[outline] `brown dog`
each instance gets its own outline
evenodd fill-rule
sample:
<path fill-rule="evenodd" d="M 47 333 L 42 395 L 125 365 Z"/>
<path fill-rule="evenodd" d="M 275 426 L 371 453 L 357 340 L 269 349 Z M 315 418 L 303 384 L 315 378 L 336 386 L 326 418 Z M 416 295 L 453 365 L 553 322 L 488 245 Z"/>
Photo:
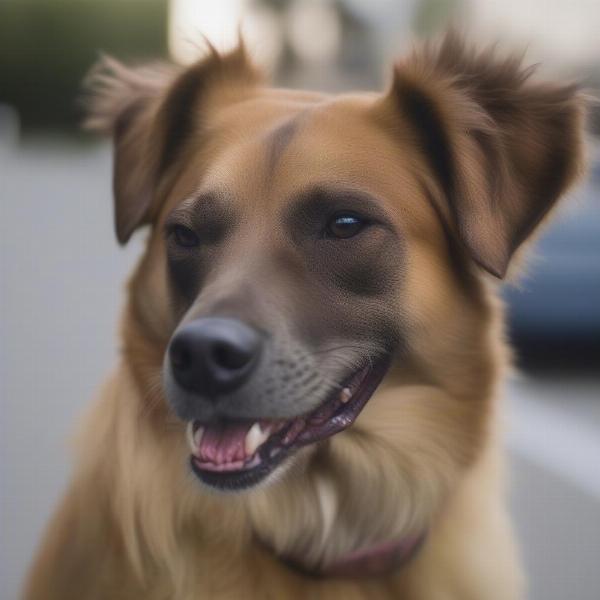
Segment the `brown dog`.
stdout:
<path fill-rule="evenodd" d="M 214 52 L 185 71 L 126 67 L 107 59 L 93 77 L 95 99 L 89 125 L 114 134 L 116 227 L 121 244 L 142 224 L 152 225 L 145 253 L 131 281 L 122 332 L 122 361 L 86 422 L 78 469 L 33 567 L 26 592 L 27 599 L 378 598 L 470 600 L 519 598 L 523 586 L 505 505 L 496 390 L 508 363 L 495 287 L 515 253 L 574 180 L 582 163 L 582 102 L 574 88 L 533 83 L 518 61 L 470 51 L 452 35 L 436 49 L 427 46 L 396 66 L 391 87 L 385 94 L 328 95 L 266 88 L 242 47 L 224 56 Z"/>

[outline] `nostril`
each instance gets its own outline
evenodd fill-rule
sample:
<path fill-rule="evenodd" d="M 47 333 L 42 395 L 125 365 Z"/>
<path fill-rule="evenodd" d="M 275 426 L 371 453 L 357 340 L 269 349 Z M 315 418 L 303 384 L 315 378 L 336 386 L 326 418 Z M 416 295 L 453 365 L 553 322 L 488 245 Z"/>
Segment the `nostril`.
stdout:
<path fill-rule="evenodd" d="M 250 361 L 252 359 L 253 353 L 248 351 L 244 348 L 224 342 L 213 343 L 211 350 L 212 360 L 219 366 L 225 369 L 232 370 L 237 370 L 246 366 Z"/>
<path fill-rule="evenodd" d="M 172 345 L 170 351 L 170 357 L 173 368 L 179 371 L 186 371 L 190 370 L 193 361 L 191 353 L 186 344 L 175 342 Z"/>

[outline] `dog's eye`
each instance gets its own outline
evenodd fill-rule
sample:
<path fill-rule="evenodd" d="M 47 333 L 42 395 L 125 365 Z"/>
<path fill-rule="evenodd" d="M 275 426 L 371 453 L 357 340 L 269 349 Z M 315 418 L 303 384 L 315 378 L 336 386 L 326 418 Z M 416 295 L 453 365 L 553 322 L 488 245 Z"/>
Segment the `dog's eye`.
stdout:
<path fill-rule="evenodd" d="M 176 225 L 173 230 L 173 235 L 175 240 L 178 245 L 184 247 L 189 248 L 197 246 L 199 243 L 199 239 L 196 233 L 190 229 L 184 226 L 180 225 Z"/>
<path fill-rule="evenodd" d="M 326 233 L 328 237 L 345 239 L 356 235 L 365 227 L 366 223 L 362 218 L 350 213 L 338 213 L 331 218 L 327 224 L 326 229 Z"/>

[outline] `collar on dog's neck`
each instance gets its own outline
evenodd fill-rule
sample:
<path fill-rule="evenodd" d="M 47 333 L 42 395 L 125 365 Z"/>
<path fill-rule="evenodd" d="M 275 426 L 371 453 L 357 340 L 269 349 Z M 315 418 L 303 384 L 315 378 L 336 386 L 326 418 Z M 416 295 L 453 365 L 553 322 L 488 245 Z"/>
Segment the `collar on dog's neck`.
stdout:
<path fill-rule="evenodd" d="M 294 561 L 287 561 L 293 566 L 306 573 L 324 577 L 351 577 L 349 578 L 380 576 L 400 568 L 416 555 L 426 536 L 425 532 L 417 535 L 410 536 L 397 540 L 377 543 L 371 546 L 351 552 L 341 557 L 326 567 L 310 570 Z"/>
<path fill-rule="evenodd" d="M 333 563 L 320 571 L 321 576 L 353 577 L 374 576 L 383 575 L 401 567 L 415 555 L 424 539 L 425 534 L 415 535 L 397 540 L 377 543 L 371 546 L 351 552 L 339 558 Z"/>

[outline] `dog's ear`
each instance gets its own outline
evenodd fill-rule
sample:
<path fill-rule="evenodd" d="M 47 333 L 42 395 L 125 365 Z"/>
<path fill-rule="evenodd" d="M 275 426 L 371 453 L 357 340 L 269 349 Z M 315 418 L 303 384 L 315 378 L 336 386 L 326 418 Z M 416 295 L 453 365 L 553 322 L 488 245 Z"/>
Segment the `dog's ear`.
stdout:
<path fill-rule="evenodd" d="M 478 53 L 469 50 L 458 36 L 451 33 L 446 36 L 438 47 L 426 46 L 395 67 L 392 87 L 381 103 L 388 118 L 397 118 L 399 112 L 407 124 L 410 138 L 422 152 L 434 174 L 434 190 L 429 191 L 446 224 L 463 243 L 477 263 L 500 279 L 504 276 L 513 253 L 530 234 L 576 177 L 583 164 L 583 102 L 575 87 L 531 82 L 532 69 L 523 69 L 519 58 L 498 59 L 493 49 Z"/>
<path fill-rule="evenodd" d="M 152 221 L 158 210 L 156 192 L 159 181 L 170 169 L 191 137 L 197 137 L 205 124 L 202 118 L 202 106 L 214 92 L 222 92 L 222 103 L 234 101 L 239 95 L 239 91 L 260 82 L 260 76 L 249 60 L 241 40 L 236 49 L 222 55 L 210 46 L 208 55 L 188 68 L 182 69 L 167 65 L 159 65 L 130 68 L 109 57 L 103 57 L 91 71 L 85 81 L 87 114 L 83 127 L 112 136 L 114 145 L 113 189 L 115 205 L 115 225 L 118 241 L 124 245 L 138 226 Z"/>
<path fill-rule="evenodd" d="M 137 226 L 144 222 L 149 213 L 153 198 L 153 188 L 156 165 L 155 149 L 150 140 L 158 102 L 174 75 L 169 68 L 147 66 L 135 68 L 129 68 L 110 57 L 104 56 L 92 69 L 85 82 L 87 90 L 87 117 L 84 123 L 84 128 L 112 136 L 114 145 L 113 168 L 113 186 L 116 236 L 121 244 L 126 243 Z"/>

